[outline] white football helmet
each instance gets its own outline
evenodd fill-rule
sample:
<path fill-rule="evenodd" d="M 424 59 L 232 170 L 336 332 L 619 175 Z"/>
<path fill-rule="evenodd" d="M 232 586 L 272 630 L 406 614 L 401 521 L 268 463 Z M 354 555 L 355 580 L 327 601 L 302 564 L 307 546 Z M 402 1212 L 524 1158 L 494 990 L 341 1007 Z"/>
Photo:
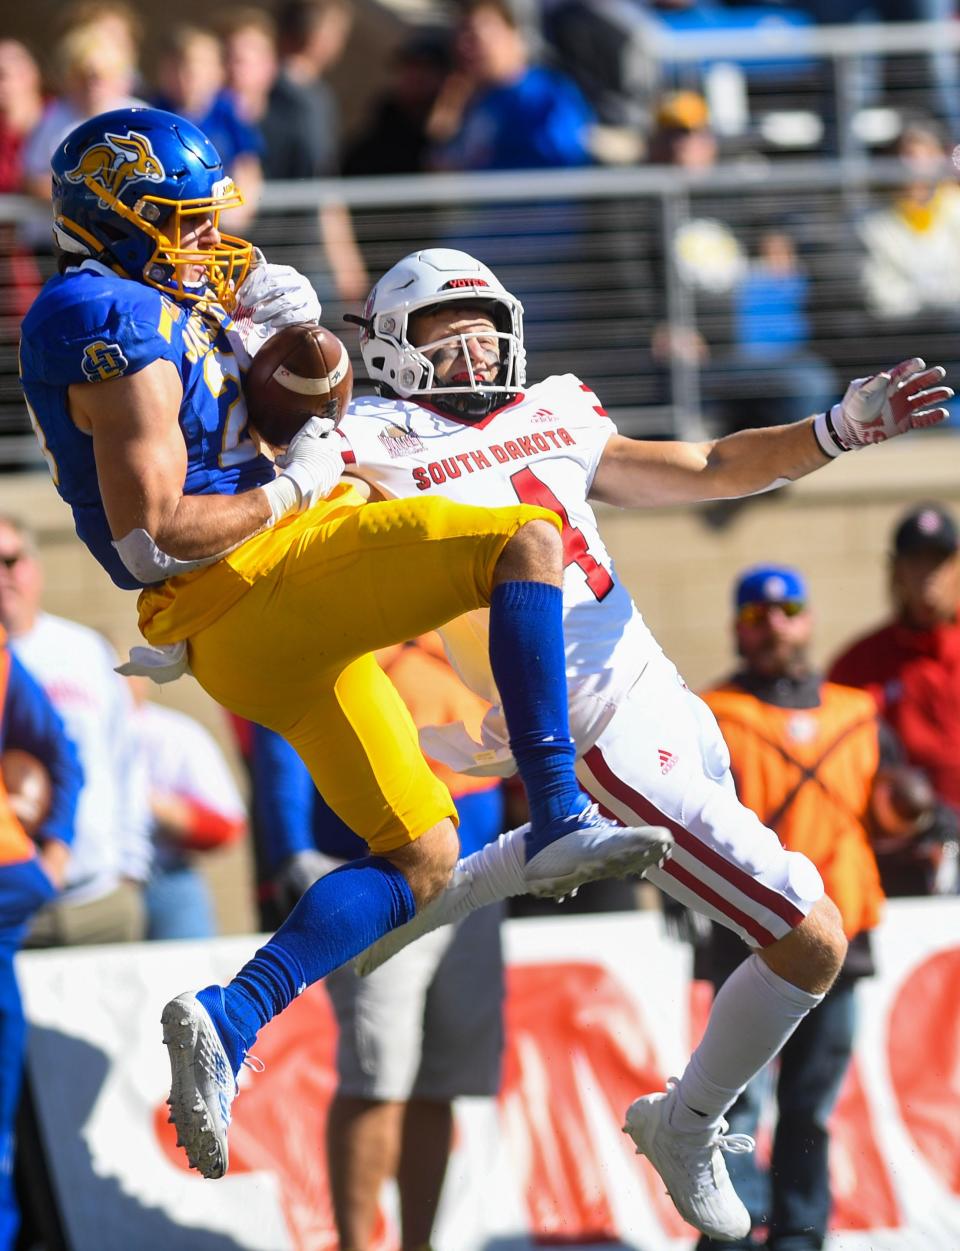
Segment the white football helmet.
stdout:
<path fill-rule="evenodd" d="M 525 353 L 523 344 L 522 305 L 484 264 L 463 251 L 437 248 L 414 252 L 394 265 L 374 287 L 366 301 L 362 318 L 347 317 L 360 326 L 360 349 L 368 374 L 381 390 L 404 398 L 427 397 L 438 407 L 458 415 L 480 417 L 500 406 L 525 386 Z M 445 304 L 482 307 L 492 315 L 500 345 L 500 367 L 494 383 L 477 382 L 464 344 L 463 349 L 470 377 L 469 382 L 459 385 L 435 385 L 434 365 L 427 353 L 450 339 L 415 347 L 408 339 L 409 320 L 413 314 Z"/>

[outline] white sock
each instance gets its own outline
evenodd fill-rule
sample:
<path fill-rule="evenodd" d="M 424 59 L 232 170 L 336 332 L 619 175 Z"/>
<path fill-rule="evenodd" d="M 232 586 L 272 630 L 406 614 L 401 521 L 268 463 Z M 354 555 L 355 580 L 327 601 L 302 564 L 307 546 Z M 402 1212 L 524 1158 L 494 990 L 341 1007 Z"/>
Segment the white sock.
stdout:
<path fill-rule="evenodd" d="M 524 826 L 500 835 L 496 841 L 486 844 L 476 852 L 459 861 L 454 872 L 454 882 L 467 873 L 472 880 L 467 894 L 473 910 L 527 892 L 527 884 L 524 877 L 525 859 L 524 835 L 528 827 Z"/>
<path fill-rule="evenodd" d="M 678 1094 L 671 1118 L 672 1127 L 683 1132 L 703 1131 L 717 1122 L 750 1080 L 778 1053 L 808 1012 L 820 1003 L 824 996 L 806 992 L 773 972 L 758 955 L 752 955 L 731 974 L 716 996 L 702 1041 L 694 1052 L 680 1080 Z"/>

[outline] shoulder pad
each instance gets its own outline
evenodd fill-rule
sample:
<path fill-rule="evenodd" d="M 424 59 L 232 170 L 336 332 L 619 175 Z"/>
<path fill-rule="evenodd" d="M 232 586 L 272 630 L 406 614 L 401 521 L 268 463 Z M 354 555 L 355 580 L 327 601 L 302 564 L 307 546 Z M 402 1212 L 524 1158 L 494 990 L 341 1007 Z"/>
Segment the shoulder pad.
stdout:
<path fill-rule="evenodd" d="M 23 321 L 21 358 L 25 376 L 33 375 L 52 385 L 105 381 L 136 372 L 160 357 L 175 357 L 171 350 L 172 326 L 178 315 L 177 307 L 156 290 L 112 274 L 99 265 L 96 269 L 77 269 L 48 282 Z"/>

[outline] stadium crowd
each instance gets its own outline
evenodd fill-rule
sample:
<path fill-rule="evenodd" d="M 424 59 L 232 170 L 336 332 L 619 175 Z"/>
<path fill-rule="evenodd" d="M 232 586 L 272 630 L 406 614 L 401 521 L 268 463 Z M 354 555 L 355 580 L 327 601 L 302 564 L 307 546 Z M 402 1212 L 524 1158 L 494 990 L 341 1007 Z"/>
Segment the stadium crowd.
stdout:
<path fill-rule="evenodd" d="M 49 156 L 58 139 L 80 118 L 131 99 L 173 108 L 210 132 L 247 200 L 232 223 L 270 254 L 308 273 L 334 320 L 360 301 L 403 237 L 430 221 L 433 235 L 481 256 L 523 294 L 531 356 L 548 373 L 557 348 L 559 297 L 565 342 L 577 344 L 576 368 L 602 386 L 609 408 L 629 415 L 642 433 L 717 432 L 802 416 L 823 404 L 844 377 L 868 373 L 921 334 L 931 356 L 953 362 L 960 258 L 956 220 L 957 56 L 929 22 L 953 17 L 953 0 L 821 5 L 815 1 L 749 5 L 688 0 L 616 6 L 567 0 L 512 6 L 511 0 L 467 0 L 444 11 L 446 21 L 394 39 L 380 55 L 361 108 L 342 86 L 366 53 L 349 0 L 319 0 L 214 8 L 201 19 L 154 29 L 133 5 L 80 2 L 58 6 L 53 37 L 42 57 L 22 40 L 0 37 L 0 194 L 25 194 L 41 205 L 49 199 Z M 467 185 L 458 211 L 382 196 L 381 206 L 348 208 L 351 176 L 598 169 L 675 171 L 676 181 L 595 201 L 537 197 L 535 182 L 525 199 L 471 208 Z M 826 58 L 694 60 L 682 52 L 683 39 L 795 26 L 799 35 L 823 23 L 916 22 L 922 53 L 845 58 L 858 85 L 842 111 L 833 86 L 837 64 Z M 46 226 L 35 219 L 0 223 L 0 372 L 14 373 L 18 322 L 53 263 Z M 848 178 L 783 185 L 744 202 L 729 175 L 775 178 L 802 162 L 839 155 L 861 161 L 855 187 Z M 23 461 L 4 436 L 26 430 L 21 410 L 0 403 L 0 458 Z M 341 177 L 345 199 L 311 198 L 307 182 Z M 269 188 L 292 180 L 305 190 L 275 208 Z"/>

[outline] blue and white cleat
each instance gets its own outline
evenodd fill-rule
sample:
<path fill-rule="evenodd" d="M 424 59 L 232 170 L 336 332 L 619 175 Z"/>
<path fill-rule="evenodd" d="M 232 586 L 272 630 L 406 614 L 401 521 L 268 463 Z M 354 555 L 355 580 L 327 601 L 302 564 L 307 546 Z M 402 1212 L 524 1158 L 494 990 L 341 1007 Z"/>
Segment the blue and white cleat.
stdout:
<path fill-rule="evenodd" d="M 231 1117 L 231 1106 L 238 1089 L 236 1079 L 218 1033 L 208 1012 L 193 993 L 186 992 L 167 1003 L 162 1012 L 163 1040 L 168 1049 L 171 1068 L 170 1118 L 177 1130 L 177 1145 L 185 1149 L 191 1168 L 196 1168 L 206 1178 L 220 1178 L 226 1173 L 228 1165 L 227 1133 Z"/>
<path fill-rule="evenodd" d="M 642 874 L 655 865 L 662 864 L 674 846 L 673 836 L 667 828 L 653 826 L 627 827 L 602 816 L 596 804 L 590 803 L 579 813 L 556 823 L 560 830 L 544 846 L 542 836 L 536 840 L 542 847 L 527 859 L 523 871 L 526 893 L 541 897 L 561 898 L 573 893 L 579 886 L 598 879 Z M 524 835 L 528 856 L 531 833 Z"/>
<path fill-rule="evenodd" d="M 666 860 L 675 842 L 669 830 L 656 826 L 624 827 L 601 816 L 595 804 L 588 804 L 580 813 L 558 822 L 549 842 L 537 836 L 538 849 L 530 853 L 531 826 L 525 825 L 507 833 L 456 864 L 449 885 L 438 897 L 419 910 L 410 922 L 389 932 L 354 959 L 354 969 L 364 977 L 418 937 L 438 927 L 460 921 L 479 908 L 504 899 L 525 894 L 560 898 L 574 893 L 583 883 L 606 878 L 641 874 Z"/>

